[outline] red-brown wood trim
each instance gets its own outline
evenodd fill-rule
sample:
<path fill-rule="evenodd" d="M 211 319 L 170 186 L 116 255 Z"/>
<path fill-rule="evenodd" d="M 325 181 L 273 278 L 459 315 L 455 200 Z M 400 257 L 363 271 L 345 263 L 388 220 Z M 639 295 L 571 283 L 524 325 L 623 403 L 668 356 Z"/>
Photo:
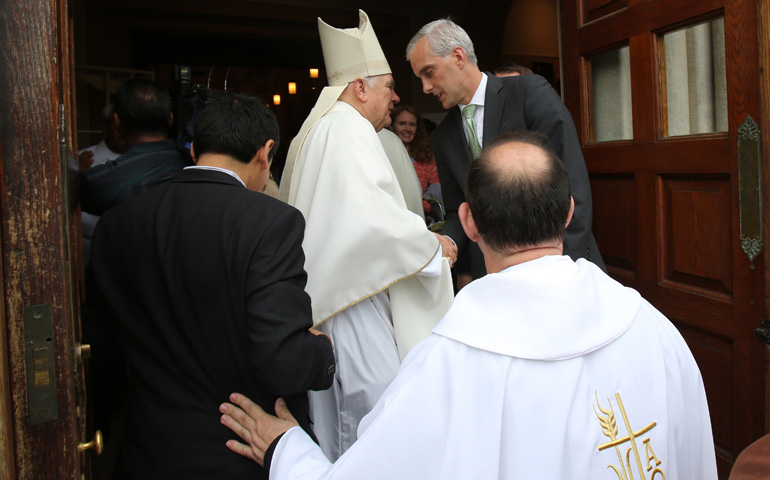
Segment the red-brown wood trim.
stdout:
<path fill-rule="evenodd" d="M 0 2 L 5 27 L 0 34 L 0 42 L 5 48 L 0 67 L 0 102 L 4 107 L 0 112 L 0 149 L 3 153 L 0 179 L 2 222 L 0 241 L 3 269 L 3 292 L 11 386 L 11 406 L 13 410 L 15 469 L 19 478 L 50 479 L 80 479 L 80 470 L 75 438 L 77 410 L 73 393 L 73 342 L 71 300 L 69 288 L 69 246 L 66 241 L 66 209 L 64 191 L 60 131 L 63 96 L 69 95 L 68 89 L 62 90 L 62 62 L 69 62 L 69 56 L 61 51 L 60 37 L 69 40 L 69 31 L 62 31 L 61 17 L 66 15 L 66 0 L 32 0 L 23 2 Z M 24 342 L 24 307 L 49 303 L 52 307 L 54 353 L 56 374 L 53 380 L 57 386 L 58 419 L 35 425 L 30 425 Z"/>
<path fill-rule="evenodd" d="M 770 233 L 770 208 L 767 208 L 767 201 L 770 197 L 770 123 L 763 121 L 770 118 L 770 0 L 757 0 L 756 4 L 758 32 L 759 74 L 760 98 L 760 113 L 761 119 L 758 119 L 761 131 L 762 145 L 763 197 L 765 205 L 764 217 L 765 251 L 768 247 L 768 233 Z M 768 345 L 766 351 L 764 384 L 765 382 L 764 425 L 764 433 L 770 433 L 770 345 Z M 763 319 L 770 320 L 770 255 L 764 254 L 764 278 L 765 282 Z"/>
<path fill-rule="evenodd" d="M 630 38 L 648 31 L 657 32 L 670 30 L 696 23 L 700 20 L 706 20 L 720 15 L 723 7 L 724 0 L 680 0 L 673 2 L 666 0 L 653 0 L 634 7 L 630 7 L 614 14 L 606 21 L 600 20 L 585 25 L 579 28 L 577 37 L 580 53 L 591 52 L 606 45 L 625 41 Z"/>
<path fill-rule="evenodd" d="M 14 457 L 13 411 L 11 401 L 10 368 L 7 349 L 7 320 L 5 312 L 5 299 L 0 304 L 0 478 L 7 480 L 16 480 Z M 0 270 L 0 285 L 4 284 L 2 268 Z M 2 165 L 2 149 L 0 149 L 0 165 Z M 0 228 L 0 237 L 2 234 L 2 228 Z"/>

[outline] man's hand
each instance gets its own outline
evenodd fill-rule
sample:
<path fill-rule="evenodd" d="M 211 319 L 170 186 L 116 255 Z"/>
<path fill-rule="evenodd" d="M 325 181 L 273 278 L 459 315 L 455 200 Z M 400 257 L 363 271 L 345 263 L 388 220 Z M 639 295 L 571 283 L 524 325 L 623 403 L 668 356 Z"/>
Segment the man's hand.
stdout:
<path fill-rule="evenodd" d="M 275 408 L 278 418 L 266 413 L 263 409 L 241 394 L 233 393 L 229 398 L 235 405 L 228 403 L 224 403 L 220 405 L 221 423 L 229 428 L 249 445 L 244 444 L 235 440 L 230 440 L 225 444 L 231 451 L 253 460 L 264 467 L 264 459 L 265 453 L 274 440 L 291 428 L 298 425 L 282 398 L 276 400 Z"/>
<path fill-rule="evenodd" d="M 320 331 L 310 327 L 309 332 L 316 336 L 324 336 L 328 339 L 331 344 L 332 342 L 332 347 L 334 348 L 333 342 L 331 340 L 330 336 L 325 333 Z"/>
<path fill-rule="evenodd" d="M 91 150 L 86 150 L 78 155 L 78 159 L 79 171 L 85 171 L 93 165 L 94 161 L 94 154 Z"/>
<path fill-rule="evenodd" d="M 434 233 L 438 239 L 442 248 L 444 258 L 445 257 L 448 258 L 451 267 L 454 264 L 457 258 L 457 248 L 453 241 L 448 237 L 441 235 L 437 233 Z"/>

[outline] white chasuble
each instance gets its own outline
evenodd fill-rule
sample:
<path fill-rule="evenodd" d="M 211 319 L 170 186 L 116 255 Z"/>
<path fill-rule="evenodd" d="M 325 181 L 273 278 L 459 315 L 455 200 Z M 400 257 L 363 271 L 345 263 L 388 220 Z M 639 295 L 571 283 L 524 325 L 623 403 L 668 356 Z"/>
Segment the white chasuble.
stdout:
<path fill-rule="evenodd" d="M 408 211 L 392 167 L 370 122 L 348 104 L 338 101 L 312 127 L 303 139 L 299 134 L 293 142 L 304 142 L 298 147 L 292 145 L 291 149 L 299 152 L 284 186 L 282 181 L 282 195 L 305 215 L 306 225 L 303 247 L 306 257 L 305 268 L 308 274 L 307 292 L 311 295 L 314 321 L 317 325 L 347 308 L 377 293 L 388 289 L 399 352 L 403 358 L 410 347 L 426 336 L 447 310 L 452 300 L 451 281 L 447 267 L 429 275 L 418 275 L 440 252 L 438 240 L 426 228 L 422 219 Z"/>
<path fill-rule="evenodd" d="M 279 440 L 270 467 L 270 480 L 335 478 L 342 479 L 587 479 L 717 479 L 716 462 L 707 402 L 700 372 L 684 340 L 674 326 L 635 291 L 618 284 L 590 262 L 551 255 L 485 276 L 464 288 L 432 334 L 413 349 L 401 365 L 397 376 L 359 427 L 357 442 L 332 465 L 300 428 L 291 429 Z"/>

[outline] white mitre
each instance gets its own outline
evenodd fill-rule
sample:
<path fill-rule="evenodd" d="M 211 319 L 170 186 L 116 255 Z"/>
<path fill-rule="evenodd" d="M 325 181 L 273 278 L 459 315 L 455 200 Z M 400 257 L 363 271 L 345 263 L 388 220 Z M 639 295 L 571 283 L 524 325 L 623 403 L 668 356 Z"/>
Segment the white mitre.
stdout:
<path fill-rule="evenodd" d="M 292 204 L 295 193 L 293 181 L 295 171 L 301 171 L 302 166 L 297 161 L 302 146 L 308 133 L 318 120 L 333 106 L 349 83 L 356 79 L 392 73 L 372 26 L 367 15 L 363 10 L 359 10 L 359 28 L 340 29 L 330 26 L 319 17 L 318 25 L 329 86 L 323 89 L 315 105 L 304 122 L 297 136 L 293 139 L 288 152 L 280 188 L 279 199 Z"/>

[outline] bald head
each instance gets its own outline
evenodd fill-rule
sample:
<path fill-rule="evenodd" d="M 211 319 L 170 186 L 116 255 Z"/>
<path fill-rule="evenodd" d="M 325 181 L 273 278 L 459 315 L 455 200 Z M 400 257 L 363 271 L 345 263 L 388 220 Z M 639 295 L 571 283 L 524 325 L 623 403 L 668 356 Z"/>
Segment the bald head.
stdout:
<path fill-rule="evenodd" d="M 557 245 L 561 246 L 569 216 L 571 201 L 569 181 L 565 167 L 549 146 L 547 137 L 537 132 L 515 130 L 497 138 L 483 150 L 480 158 L 472 164 L 466 177 L 466 198 L 481 239 L 491 250 L 503 254 L 524 248 Z"/>

